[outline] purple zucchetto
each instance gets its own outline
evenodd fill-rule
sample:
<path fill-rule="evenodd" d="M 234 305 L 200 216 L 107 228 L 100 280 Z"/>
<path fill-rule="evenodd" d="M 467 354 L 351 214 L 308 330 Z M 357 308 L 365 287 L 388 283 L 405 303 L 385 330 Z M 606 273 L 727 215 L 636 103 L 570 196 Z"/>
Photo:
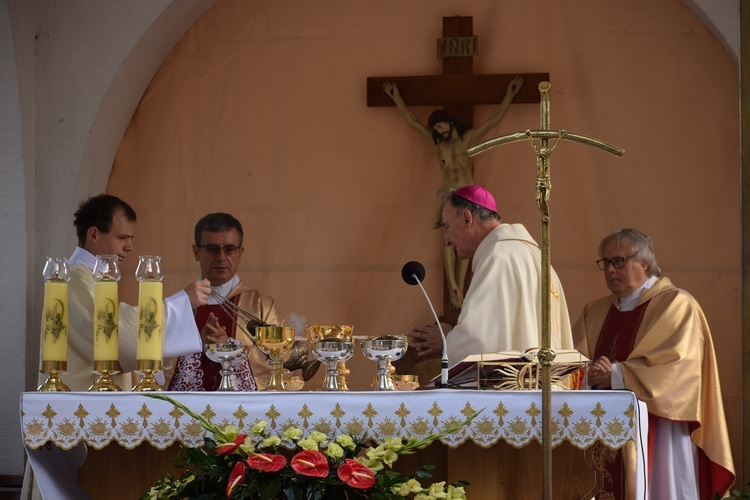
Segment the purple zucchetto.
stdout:
<path fill-rule="evenodd" d="M 490 210 L 497 213 L 497 206 L 494 198 L 490 192 L 481 186 L 473 185 L 460 188 L 453 193 L 479 206 Z"/>

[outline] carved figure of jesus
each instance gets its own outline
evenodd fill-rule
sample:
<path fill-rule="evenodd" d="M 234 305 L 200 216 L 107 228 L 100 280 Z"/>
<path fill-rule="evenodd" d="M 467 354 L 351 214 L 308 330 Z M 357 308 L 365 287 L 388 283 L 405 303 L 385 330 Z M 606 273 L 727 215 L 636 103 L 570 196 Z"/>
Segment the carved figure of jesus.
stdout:
<path fill-rule="evenodd" d="M 433 222 L 433 228 L 442 228 L 442 210 L 446 197 L 459 188 L 474 184 L 472 160 L 468 153 L 469 148 L 477 144 L 484 135 L 501 121 L 515 96 L 523 84 L 522 76 L 516 76 L 508 85 L 505 96 L 500 104 L 491 114 L 486 122 L 474 128 L 466 130 L 464 126 L 456 121 L 449 113 L 443 110 L 436 110 L 430 115 L 427 125 L 423 124 L 406 105 L 399 93 L 397 86 L 391 82 L 383 83 L 382 88 L 392 100 L 410 127 L 434 144 L 442 175 L 442 184 L 437 194 L 438 199 Z M 458 259 L 452 246 L 443 245 L 444 270 L 452 307 L 458 309 L 463 305 L 463 292 L 469 261 L 465 259 Z"/>

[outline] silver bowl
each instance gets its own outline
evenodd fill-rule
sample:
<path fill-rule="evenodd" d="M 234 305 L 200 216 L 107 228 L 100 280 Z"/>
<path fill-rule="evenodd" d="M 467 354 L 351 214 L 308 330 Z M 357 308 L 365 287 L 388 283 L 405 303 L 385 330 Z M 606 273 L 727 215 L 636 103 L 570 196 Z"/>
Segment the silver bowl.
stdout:
<path fill-rule="evenodd" d="M 204 344 L 204 352 L 209 359 L 213 361 L 221 364 L 222 368 L 220 372 L 222 377 L 221 382 L 217 391 L 235 391 L 231 381 L 232 369 L 232 364 L 240 361 L 246 358 L 247 348 L 246 344 L 224 343 L 216 344 Z"/>
<path fill-rule="evenodd" d="M 351 341 L 332 338 L 331 339 L 319 340 L 311 344 L 311 352 L 315 358 L 327 364 L 326 384 L 323 390 L 328 391 L 339 391 L 344 389 L 339 386 L 338 379 L 339 372 L 338 367 L 339 362 L 344 362 L 352 357 L 354 350 L 354 345 Z"/>
<path fill-rule="evenodd" d="M 388 372 L 388 363 L 399 359 L 405 354 L 408 347 L 408 343 L 405 336 L 398 336 L 388 335 L 361 340 L 361 349 L 364 356 L 378 363 L 377 385 L 376 390 L 381 391 L 392 391 L 396 390 L 392 382 Z"/>

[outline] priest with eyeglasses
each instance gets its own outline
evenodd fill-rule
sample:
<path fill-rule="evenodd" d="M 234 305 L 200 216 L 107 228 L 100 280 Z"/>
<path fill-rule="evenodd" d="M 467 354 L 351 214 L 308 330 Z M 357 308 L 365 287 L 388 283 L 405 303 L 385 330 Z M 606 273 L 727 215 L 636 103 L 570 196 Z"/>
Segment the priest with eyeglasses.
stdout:
<path fill-rule="evenodd" d="M 573 329 L 576 348 L 593 361 L 588 368 L 588 381 L 593 389 L 623 389 L 631 391 L 648 406 L 648 417 L 649 493 L 651 499 L 710 499 L 717 492 L 723 495 L 733 484 L 735 477 L 712 338 L 706 319 L 696 299 L 687 292 L 674 286 L 669 278 L 661 276 L 661 269 L 657 263 L 651 238 L 636 229 L 616 229 L 600 242 L 598 266 L 612 295 L 588 303 Z M 626 446 L 621 454 L 605 464 L 610 480 L 605 482 L 605 491 L 614 499 L 635 498 L 635 453 L 642 453 Z"/>
<path fill-rule="evenodd" d="M 249 345 L 247 361 L 233 364 L 232 385 L 237 391 L 254 391 L 259 389 L 271 372 L 265 356 L 253 343 L 254 327 L 280 324 L 280 318 L 273 298 L 249 286 L 236 275 L 244 250 L 242 226 L 236 218 L 226 213 L 211 213 L 199 220 L 195 227 L 195 241 L 192 248 L 195 259 L 200 265 L 201 277 L 209 280 L 212 290 L 207 305 L 195 309 L 195 321 L 205 344 L 218 343 L 241 343 Z M 179 357 L 169 387 L 173 391 L 215 391 L 221 383 L 220 364 L 210 360 L 203 352 Z"/>

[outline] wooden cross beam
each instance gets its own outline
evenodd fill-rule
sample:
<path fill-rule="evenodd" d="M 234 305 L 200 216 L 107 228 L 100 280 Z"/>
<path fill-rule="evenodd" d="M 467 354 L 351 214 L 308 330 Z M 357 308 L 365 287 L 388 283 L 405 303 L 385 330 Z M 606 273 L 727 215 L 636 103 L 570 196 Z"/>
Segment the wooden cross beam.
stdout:
<path fill-rule="evenodd" d="M 524 85 L 514 99 L 513 103 L 540 103 L 537 85 L 543 81 L 549 81 L 549 73 L 526 73 L 473 75 L 473 56 L 443 57 L 443 74 L 434 76 L 367 77 L 367 107 L 394 106 L 393 101 L 382 91 L 382 84 L 387 81 L 395 83 L 405 102 L 412 106 L 441 106 L 463 124 L 467 128 L 473 128 L 473 105 L 498 104 L 502 101 L 506 88 L 513 78 L 519 74 L 523 77 Z M 472 17 L 455 16 L 443 18 L 443 38 L 473 36 Z"/>

